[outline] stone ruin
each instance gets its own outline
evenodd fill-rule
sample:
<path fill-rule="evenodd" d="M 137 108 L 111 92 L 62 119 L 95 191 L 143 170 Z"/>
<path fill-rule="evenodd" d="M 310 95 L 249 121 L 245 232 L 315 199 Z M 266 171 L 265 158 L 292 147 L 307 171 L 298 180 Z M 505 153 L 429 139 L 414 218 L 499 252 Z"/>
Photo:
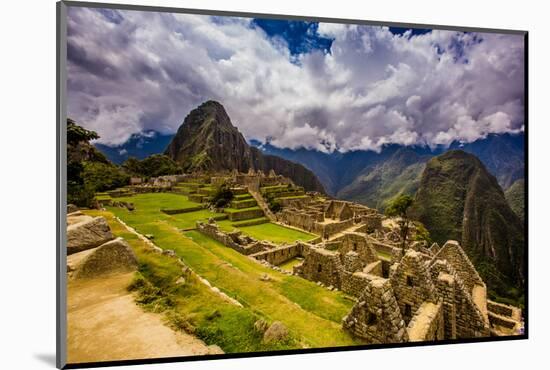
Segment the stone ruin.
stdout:
<path fill-rule="evenodd" d="M 275 268 L 296 257 L 302 261 L 293 267 L 292 273 L 333 290 L 340 290 L 356 300 L 356 304 L 343 320 L 344 329 L 370 343 L 393 343 L 519 334 L 522 329 L 521 309 L 487 300 L 487 287 L 458 242 L 449 241 L 441 247 L 435 243 L 429 246 L 422 242 L 409 242 L 404 250 L 400 248 L 401 237 L 392 223 L 374 209 L 351 202 L 331 199 L 319 194 L 302 192 L 299 200 L 282 202 L 283 208 L 270 221 L 316 234 L 319 238 L 308 243 L 298 242 L 288 245 L 276 245 L 269 242 L 256 240 L 237 231 L 223 232 L 213 220 L 197 223 L 198 231 L 245 255 Z M 181 178 L 163 177 L 152 182 L 157 185 L 187 182 L 208 183 L 215 186 L 225 184 L 241 192 L 249 191 L 262 198 L 261 187 L 293 184 L 290 180 L 272 172 L 268 174 L 250 169 L 246 175 L 237 171 L 212 177 L 201 175 L 185 175 Z M 415 230 L 413 226 L 408 240 L 413 240 Z"/>
<path fill-rule="evenodd" d="M 312 200 L 308 202 L 295 203 L 290 206 L 283 209 L 278 216 L 278 220 L 282 223 L 291 226 L 319 235 L 324 239 L 329 239 L 335 235 L 340 233 L 355 226 L 362 226 L 372 232 L 382 228 L 382 218 L 375 210 L 368 207 L 350 202 L 337 200 Z"/>
<path fill-rule="evenodd" d="M 204 223 L 200 221 L 196 222 L 197 230 L 207 236 L 221 243 L 226 246 L 231 248 L 244 255 L 249 255 L 263 251 L 276 248 L 276 245 L 266 241 L 258 241 L 251 237 L 242 234 L 240 231 L 226 232 L 221 231 L 216 223 L 213 219 L 210 219 L 208 223 Z"/>
<path fill-rule="evenodd" d="M 67 214 L 67 271 L 71 279 L 76 279 L 93 278 L 111 274 L 129 272 L 137 270 L 138 264 L 136 257 L 133 251 L 123 238 L 114 238 L 110 228 L 106 221 L 103 217 L 93 217 L 86 215 L 79 211 L 75 211 Z"/>

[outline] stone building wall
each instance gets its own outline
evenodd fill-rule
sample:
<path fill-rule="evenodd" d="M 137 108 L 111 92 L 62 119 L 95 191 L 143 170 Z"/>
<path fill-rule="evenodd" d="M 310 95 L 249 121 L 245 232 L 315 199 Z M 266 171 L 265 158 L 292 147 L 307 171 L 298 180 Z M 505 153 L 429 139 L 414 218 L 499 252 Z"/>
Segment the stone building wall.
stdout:
<path fill-rule="evenodd" d="M 376 276 L 367 274 L 361 271 L 355 272 L 344 271 L 342 274 L 341 289 L 344 293 L 348 294 L 354 297 L 360 297 L 365 290 L 369 282 L 377 277 Z"/>
<path fill-rule="evenodd" d="M 376 213 L 374 214 L 370 214 L 362 215 L 359 221 L 365 225 L 365 232 L 370 233 L 371 233 L 377 230 L 381 230 L 382 228 L 382 216 Z"/>
<path fill-rule="evenodd" d="M 285 209 L 280 213 L 279 220 L 284 223 L 288 225 L 302 229 L 309 232 L 314 232 L 317 230 L 315 225 L 316 221 L 324 221 L 324 216 L 322 212 L 309 212 L 303 211 L 293 208 L 290 209 Z"/>
<path fill-rule="evenodd" d="M 419 309 L 416 315 L 412 319 L 408 325 L 407 330 L 409 341 L 432 341 L 444 339 L 444 318 L 443 303 L 441 302 L 437 303 L 425 302 Z"/>
<path fill-rule="evenodd" d="M 340 242 L 340 246 L 338 250 L 342 256 L 346 255 L 348 252 L 352 251 L 357 253 L 362 263 L 362 267 L 372 262 L 378 261 L 378 257 L 376 251 L 373 246 L 364 234 L 355 232 L 344 232 L 344 235 L 334 240 Z"/>
<path fill-rule="evenodd" d="M 431 277 L 421 257 L 420 253 L 412 250 L 408 250 L 399 263 L 395 264 L 390 267 L 390 279 L 393 290 L 401 311 L 402 316 L 408 324 L 416 312 L 425 301 L 436 303 L 435 288 L 432 282 Z"/>
<path fill-rule="evenodd" d="M 332 286 L 337 288 L 341 288 L 341 276 L 343 269 L 338 252 L 331 251 L 311 245 L 303 250 L 303 254 L 304 260 L 302 264 L 294 267 L 294 272 L 308 280 L 316 282 L 320 282 L 327 286 Z"/>
<path fill-rule="evenodd" d="M 467 291 L 471 293 L 475 285 L 484 285 L 483 281 L 475 268 L 457 241 L 447 241 L 435 256 L 434 258 L 448 261 L 454 269 L 466 287 Z"/>
<path fill-rule="evenodd" d="M 316 233 L 319 233 L 324 239 L 328 238 L 353 226 L 354 224 L 353 219 L 349 219 L 343 221 L 330 223 L 326 224 L 316 223 L 315 224 Z"/>
<path fill-rule="evenodd" d="M 399 343 L 408 341 L 408 337 L 404 321 L 402 318 L 397 302 L 393 294 L 391 283 L 386 279 L 380 278 L 369 281 L 359 299 L 359 303 L 355 304 L 350 313 L 343 320 L 343 328 L 356 336 L 364 339 L 369 343 Z"/>
<path fill-rule="evenodd" d="M 442 296 L 445 302 L 454 305 L 456 328 L 456 338 L 467 338 L 485 336 L 490 336 L 489 323 L 473 300 L 470 291 L 452 265 L 447 260 L 438 260 L 430 266 L 430 275 L 437 276 L 438 282 L 437 286 L 438 294 Z"/>

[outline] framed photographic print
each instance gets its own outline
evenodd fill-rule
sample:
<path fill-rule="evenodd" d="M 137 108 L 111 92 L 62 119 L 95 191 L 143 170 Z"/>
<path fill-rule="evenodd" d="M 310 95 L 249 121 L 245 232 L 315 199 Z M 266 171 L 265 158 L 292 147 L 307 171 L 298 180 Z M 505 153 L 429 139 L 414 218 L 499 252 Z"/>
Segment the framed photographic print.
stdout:
<path fill-rule="evenodd" d="M 380 348 L 521 339 L 527 338 L 527 183 L 527 31 L 355 20 L 62 1 L 58 3 L 58 260 L 58 368 L 69 368 Z"/>

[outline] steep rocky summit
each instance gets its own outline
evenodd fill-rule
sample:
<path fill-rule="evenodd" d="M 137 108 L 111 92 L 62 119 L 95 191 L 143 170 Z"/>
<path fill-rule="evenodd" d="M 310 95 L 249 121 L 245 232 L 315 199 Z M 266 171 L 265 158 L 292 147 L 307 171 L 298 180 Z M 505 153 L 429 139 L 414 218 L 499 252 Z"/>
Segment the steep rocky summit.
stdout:
<path fill-rule="evenodd" d="M 268 173 L 272 168 L 276 173 L 290 178 L 297 184 L 309 190 L 325 192 L 323 186 L 312 172 L 301 165 L 276 156 L 266 155 L 256 148 L 250 147 L 243 136 L 232 123 L 224 108 L 220 103 L 213 101 L 207 101 L 189 113 L 166 149 L 165 154 L 183 166 L 184 170 L 188 172 L 199 171 L 219 171 L 236 169 L 241 172 L 247 172 L 250 168 Z"/>
<path fill-rule="evenodd" d="M 524 231 L 522 222 L 510 207 L 495 177 L 490 174 L 478 158 L 461 150 L 453 150 L 429 160 L 423 173 L 412 214 L 427 227 L 435 241 L 442 243 L 449 239 L 459 240 L 478 269 L 488 283 L 489 289 L 503 296 L 511 296 L 524 285 L 525 274 L 524 267 Z"/>

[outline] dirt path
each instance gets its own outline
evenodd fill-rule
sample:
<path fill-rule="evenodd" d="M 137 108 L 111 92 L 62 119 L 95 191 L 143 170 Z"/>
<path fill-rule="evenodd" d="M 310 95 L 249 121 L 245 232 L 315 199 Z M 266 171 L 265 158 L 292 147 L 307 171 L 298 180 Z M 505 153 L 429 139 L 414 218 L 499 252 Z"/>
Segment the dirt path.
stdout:
<path fill-rule="evenodd" d="M 221 352 L 215 348 L 210 348 L 202 341 L 190 335 L 172 330 L 163 323 L 160 315 L 146 312 L 137 306 L 132 295 L 125 289 L 131 281 L 133 274 L 129 273 L 110 277 L 87 280 L 70 281 L 68 285 L 68 336 L 67 340 L 68 350 L 68 363 L 74 363 L 96 361 L 155 358 L 177 356 L 200 355 Z"/>

